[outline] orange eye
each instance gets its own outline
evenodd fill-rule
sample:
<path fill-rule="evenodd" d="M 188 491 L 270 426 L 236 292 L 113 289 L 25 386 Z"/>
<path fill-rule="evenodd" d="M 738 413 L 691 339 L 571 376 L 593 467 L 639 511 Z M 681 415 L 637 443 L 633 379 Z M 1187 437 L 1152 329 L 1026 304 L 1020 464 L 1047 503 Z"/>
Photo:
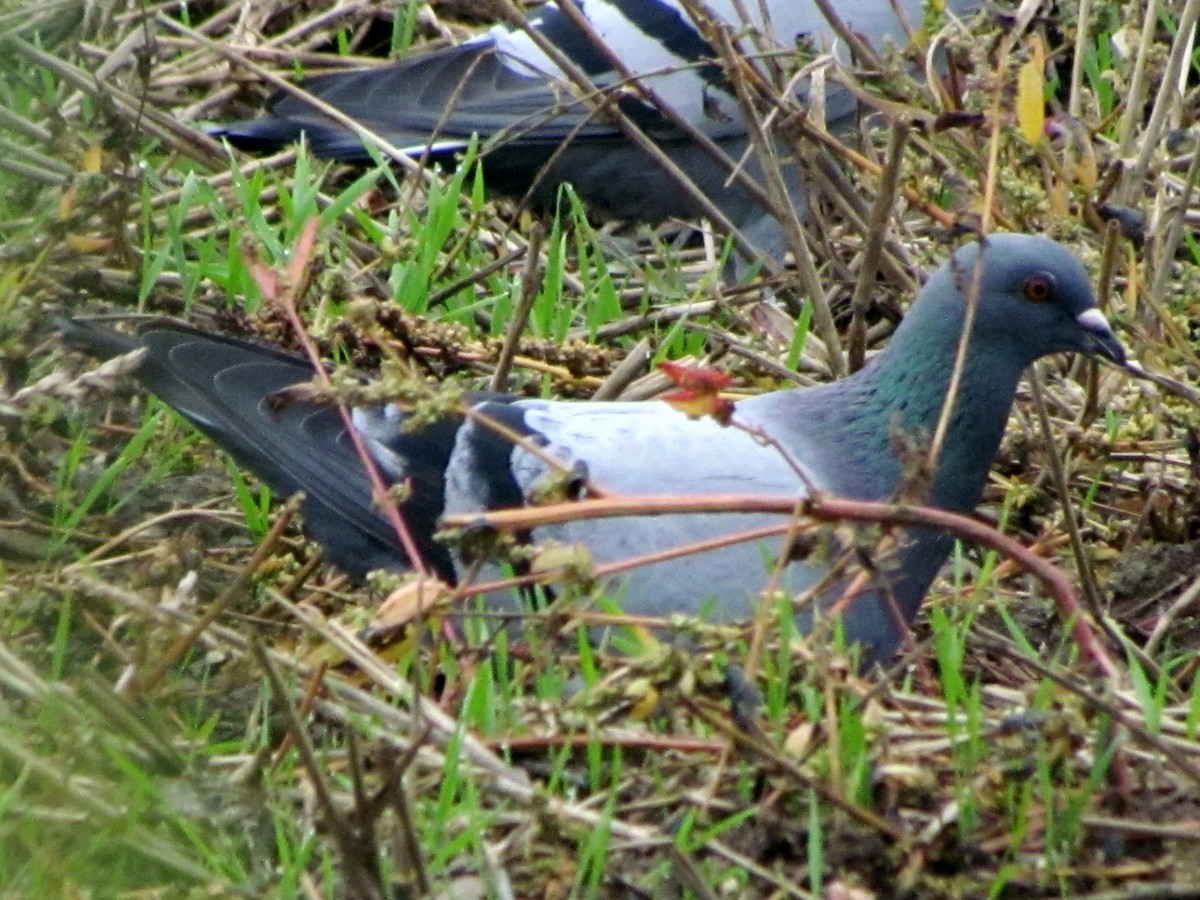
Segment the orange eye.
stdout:
<path fill-rule="evenodd" d="M 1035 275 L 1025 281 L 1022 288 L 1024 297 L 1032 302 L 1041 304 L 1050 300 L 1053 292 L 1053 281 L 1046 275 Z"/>

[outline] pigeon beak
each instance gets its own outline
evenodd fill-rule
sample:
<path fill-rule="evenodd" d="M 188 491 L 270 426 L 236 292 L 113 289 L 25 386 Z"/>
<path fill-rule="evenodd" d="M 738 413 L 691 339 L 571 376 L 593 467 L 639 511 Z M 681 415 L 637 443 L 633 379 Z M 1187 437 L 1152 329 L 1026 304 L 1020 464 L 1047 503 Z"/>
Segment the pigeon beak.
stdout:
<path fill-rule="evenodd" d="M 1126 365 L 1126 354 L 1122 345 L 1116 337 L 1103 313 L 1095 307 L 1084 311 L 1077 316 L 1075 321 L 1084 334 L 1085 351 L 1102 356 L 1120 366 Z"/>

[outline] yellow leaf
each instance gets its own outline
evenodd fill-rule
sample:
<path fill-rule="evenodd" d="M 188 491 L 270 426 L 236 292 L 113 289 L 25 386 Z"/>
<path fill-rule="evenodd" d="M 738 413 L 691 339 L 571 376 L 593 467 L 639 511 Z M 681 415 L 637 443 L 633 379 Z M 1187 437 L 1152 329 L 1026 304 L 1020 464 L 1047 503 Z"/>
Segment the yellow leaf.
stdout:
<path fill-rule="evenodd" d="M 1040 35 L 1034 34 L 1031 38 L 1028 44 L 1032 54 L 1032 61 L 1036 66 L 1038 71 L 1044 73 L 1046 65 L 1046 52 L 1044 43 Z"/>
<path fill-rule="evenodd" d="M 626 697 L 632 704 L 629 709 L 629 718 L 636 721 L 644 721 L 652 714 L 657 707 L 661 698 L 657 689 L 648 679 L 639 678 L 632 681 L 626 688 L 624 692 Z"/>
<path fill-rule="evenodd" d="M 59 199 L 58 206 L 58 214 L 59 220 L 65 222 L 70 220 L 74 216 L 75 203 L 77 195 L 77 185 L 72 181 L 64 190 Z"/>
<path fill-rule="evenodd" d="M 783 749 L 785 754 L 789 759 L 798 760 L 806 757 L 814 741 L 815 735 L 815 727 L 809 722 L 800 722 L 796 727 L 789 731 L 784 741 Z"/>
<path fill-rule="evenodd" d="M 111 238 L 68 233 L 65 237 L 65 242 L 70 249 L 79 253 L 95 253 L 104 251 L 111 247 L 113 242 Z"/>
<path fill-rule="evenodd" d="M 1075 157 L 1072 172 L 1075 181 L 1086 190 L 1090 192 L 1095 189 L 1099 179 L 1098 166 L 1094 149 L 1087 134 L 1086 129 L 1080 128 L 1081 136 L 1078 144 L 1075 148 L 1079 155 Z"/>
<path fill-rule="evenodd" d="M 322 643 L 301 654 L 301 657 L 305 665 L 314 668 L 323 665 L 330 668 L 338 667 L 346 661 L 346 657 L 344 653 L 332 644 Z"/>
<path fill-rule="evenodd" d="M 1052 213 L 1058 218 L 1065 219 L 1069 214 L 1069 210 L 1068 195 L 1066 185 L 1056 179 L 1050 188 L 1048 197 L 1050 204 Z"/>
<path fill-rule="evenodd" d="M 1035 59 L 1023 64 L 1018 74 L 1017 105 L 1017 117 L 1020 130 L 1027 141 L 1034 146 L 1039 146 L 1044 139 L 1044 81 L 1042 72 Z"/>
<path fill-rule="evenodd" d="M 97 174 L 101 171 L 103 156 L 101 147 L 99 143 L 92 143 L 84 153 L 81 163 L 81 167 L 83 172 L 91 174 Z"/>

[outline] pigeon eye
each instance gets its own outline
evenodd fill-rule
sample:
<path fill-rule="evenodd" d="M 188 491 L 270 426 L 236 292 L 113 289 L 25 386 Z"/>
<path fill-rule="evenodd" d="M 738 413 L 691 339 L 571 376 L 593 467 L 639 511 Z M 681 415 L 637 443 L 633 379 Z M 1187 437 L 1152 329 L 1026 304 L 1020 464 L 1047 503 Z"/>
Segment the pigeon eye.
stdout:
<path fill-rule="evenodd" d="M 1034 303 L 1040 304 L 1049 301 L 1053 293 L 1053 281 L 1046 275 L 1036 275 L 1027 279 L 1023 284 L 1022 291 L 1026 299 Z"/>

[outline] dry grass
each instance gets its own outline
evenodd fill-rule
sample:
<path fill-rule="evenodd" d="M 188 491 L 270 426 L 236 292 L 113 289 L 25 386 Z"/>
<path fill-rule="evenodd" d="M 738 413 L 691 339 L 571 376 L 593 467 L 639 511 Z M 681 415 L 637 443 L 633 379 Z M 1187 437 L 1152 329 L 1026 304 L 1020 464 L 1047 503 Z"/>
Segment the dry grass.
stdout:
<path fill-rule="evenodd" d="M 231 159 L 195 126 L 256 112 L 266 76 L 346 64 L 329 51 L 374 55 L 392 41 L 391 3 L 148 4 L 103 2 L 0 6 L 0 112 L 0 441 L 0 858 L 5 896 L 485 896 L 1172 897 L 1200 892 L 1200 713 L 1195 396 L 1196 245 L 1196 69 L 1163 20 L 1139 58 L 1144 8 L 1094 3 L 1087 56 L 1077 56 L 1073 9 L 1043 24 L 1073 136 L 1032 150 L 1009 114 L 1025 39 L 1005 58 L 995 21 L 955 36 L 963 100 L 984 122 L 947 131 L 918 130 L 890 157 L 886 126 L 860 153 L 849 188 L 825 181 L 807 237 L 813 270 L 788 279 L 819 279 L 832 327 L 791 360 L 796 321 L 748 289 L 719 290 L 710 244 L 668 245 L 687 230 L 675 222 L 653 233 L 575 225 L 564 260 L 541 245 L 527 264 L 529 220 L 449 190 L 426 199 L 422 178 L 330 170 L 288 152 L 268 160 Z M 1064 360 L 1040 367 L 1045 415 L 1023 394 L 983 507 L 1010 533 L 1068 569 L 1120 671 L 1117 685 L 1096 677 L 1032 581 L 1012 563 L 966 548 L 934 588 L 911 650 L 887 675 L 856 676 L 826 647 L 773 642 L 747 682 L 743 632 L 692 627 L 692 653 L 625 637 L 617 652 L 586 647 L 575 615 L 530 619 L 518 641 L 468 625 L 460 635 L 367 628 L 384 590 L 353 589 L 318 564 L 285 513 L 263 514 L 259 496 L 181 423 L 135 396 L 112 368 L 80 377 L 47 328 L 47 308 L 165 311 L 290 344 L 295 340 L 239 261 L 246 254 L 281 267 L 311 212 L 325 216 L 302 313 L 322 349 L 374 366 L 385 346 L 420 361 L 429 377 L 485 386 L 505 366 L 510 390 L 566 396 L 649 396 L 665 385 L 646 370 L 645 339 L 668 355 L 718 360 L 750 391 L 836 371 L 836 344 L 879 343 L 951 221 L 1047 232 L 1070 243 L 1091 263 L 1122 338 L 1160 383 Z M 456 39 L 490 17 L 484 3 L 423 6 L 411 22 L 416 42 Z M 530 271 L 554 281 L 527 331 L 506 317 Z M 934 118 L 929 86 L 895 77 L 888 98 Z M 453 226 L 431 248 L 426 211 L 446 210 Z M 856 326 L 849 301 L 862 274 L 868 304 Z M 1115 32 L 1130 47 L 1127 57 L 1095 55 Z M 423 305 L 400 313 L 392 297 L 408 292 Z M 1062 457 L 1064 493 L 1056 490 L 1050 455 Z M 895 190 L 876 200 L 894 157 Z M 396 270 L 427 251 L 428 266 Z"/>

